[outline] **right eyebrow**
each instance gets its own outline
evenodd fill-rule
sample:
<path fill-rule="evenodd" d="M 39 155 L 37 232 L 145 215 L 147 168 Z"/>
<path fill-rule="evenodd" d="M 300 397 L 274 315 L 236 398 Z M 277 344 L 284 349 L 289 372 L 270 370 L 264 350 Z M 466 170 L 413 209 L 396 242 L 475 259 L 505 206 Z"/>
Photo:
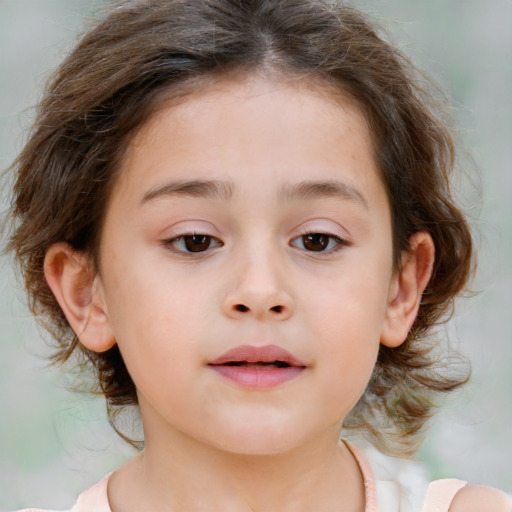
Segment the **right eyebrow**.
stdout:
<path fill-rule="evenodd" d="M 227 200 L 231 199 L 233 195 L 233 186 L 230 182 L 215 180 L 193 180 L 189 181 L 173 181 L 160 185 L 148 190 L 142 197 L 140 201 L 141 206 L 146 203 L 154 200 L 160 198 L 172 196 L 180 196 L 202 198 L 211 198 Z"/>
<path fill-rule="evenodd" d="M 290 185 L 283 186 L 280 191 L 280 197 L 286 200 L 308 200 L 331 197 L 355 201 L 366 209 L 370 208 L 364 195 L 358 189 L 351 185 L 342 181 L 336 180 L 328 180 L 326 181 L 305 181 Z"/>

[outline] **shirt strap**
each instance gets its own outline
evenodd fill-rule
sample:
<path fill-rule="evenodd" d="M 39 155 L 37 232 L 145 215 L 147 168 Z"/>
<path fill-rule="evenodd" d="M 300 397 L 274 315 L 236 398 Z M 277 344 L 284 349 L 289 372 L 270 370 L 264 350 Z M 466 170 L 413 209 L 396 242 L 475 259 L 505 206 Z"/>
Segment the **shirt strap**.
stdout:
<path fill-rule="evenodd" d="M 365 512 L 378 512 L 377 498 L 375 480 L 371 469 L 366 459 L 360 450 L 345 440 L 343 441 L 358 463 L 364 481 L 365 499 Z"/>
<path fill-rule="evenodd" d="M 465 481 L 454 479 L 444 479 L 440 480 L 437 480 L 430 483 L 428 488 L 426 497 L 422 512 L 448 512 L 451 504 L 456 494 L 466 485 Z"/>
<path fill-rule="evenodd" d="M 107 485 L 111 472 L 102 479 L 102 480 L 86 491 L 79 495 L 77 501 L 73 507 L 69 512 L 112 512 L 108 502 Z"/>

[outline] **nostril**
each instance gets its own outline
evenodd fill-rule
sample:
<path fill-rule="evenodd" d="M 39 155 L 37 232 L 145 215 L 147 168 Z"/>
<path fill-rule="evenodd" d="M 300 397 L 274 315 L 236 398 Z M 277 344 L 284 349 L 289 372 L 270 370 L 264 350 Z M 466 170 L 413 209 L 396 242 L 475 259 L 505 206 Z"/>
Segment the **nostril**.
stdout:
<path fill-rule="evenodd" d="M 283 306 L 279 305 L 277 306 L 275 306 L 271 308 L 271 311 L 273 311 L 277 313 L 281 313 L 283 310 Z"/>
<path fill-rule="evenodd" d="M 246 312 L 250 309 L 248 307 L 242 304 L 238 304 L 235 306 L 235 310 L 241 312 Z"/>

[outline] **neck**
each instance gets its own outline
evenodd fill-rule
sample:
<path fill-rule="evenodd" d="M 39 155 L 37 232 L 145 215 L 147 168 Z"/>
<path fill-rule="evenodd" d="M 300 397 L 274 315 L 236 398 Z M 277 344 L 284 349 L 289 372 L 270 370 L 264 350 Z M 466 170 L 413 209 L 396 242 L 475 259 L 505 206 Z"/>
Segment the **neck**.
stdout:
<path fill-rule="evenodd" d="M 316 440 L 277 454 L 267 455 L 244 455 L 227 452 L 215 447 L 205 445 L 180 433 L 175 433 L 171 442 L 155 436 L 146 436 L 146 448 L 142 453 L 113 475 L 109 484 L 109 497 L 113 512 L 148 509 L 170 512 L 181 510 L 250 512 L 325 511 L 339 510 L 354 512 L 364 512 L 364 490 L 362 478 L 357 464 L 347 447 L 338 441 L 338 430 L 334 428 L 330 434 Z"/>

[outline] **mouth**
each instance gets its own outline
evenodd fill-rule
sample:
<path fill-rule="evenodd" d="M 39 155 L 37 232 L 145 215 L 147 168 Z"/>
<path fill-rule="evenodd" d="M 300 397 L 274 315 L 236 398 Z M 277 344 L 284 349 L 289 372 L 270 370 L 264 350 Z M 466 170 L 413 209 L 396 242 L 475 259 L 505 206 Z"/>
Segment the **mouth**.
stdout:
<path fill-rule="evenodd" d="M 268 390 L 281 385 L 299 376 L 307 368 L 306 364 L 298 359 L 289 352 L 276 345 L 255 346 L 247 345 L 242 345 L 225 353 L 207 365 L 222 377 L 247 390 Z"/>
<path fill-rule="evenodd" d="M 227 367 L 228 366 L 250 368 L 287 368 L 292 366 L 288 362 L 282 361 L 277 360 L 272 362 L 266 362 L 260 361 L 252 363 L 245 361 L 232 361 L 225 363 Z"/>

